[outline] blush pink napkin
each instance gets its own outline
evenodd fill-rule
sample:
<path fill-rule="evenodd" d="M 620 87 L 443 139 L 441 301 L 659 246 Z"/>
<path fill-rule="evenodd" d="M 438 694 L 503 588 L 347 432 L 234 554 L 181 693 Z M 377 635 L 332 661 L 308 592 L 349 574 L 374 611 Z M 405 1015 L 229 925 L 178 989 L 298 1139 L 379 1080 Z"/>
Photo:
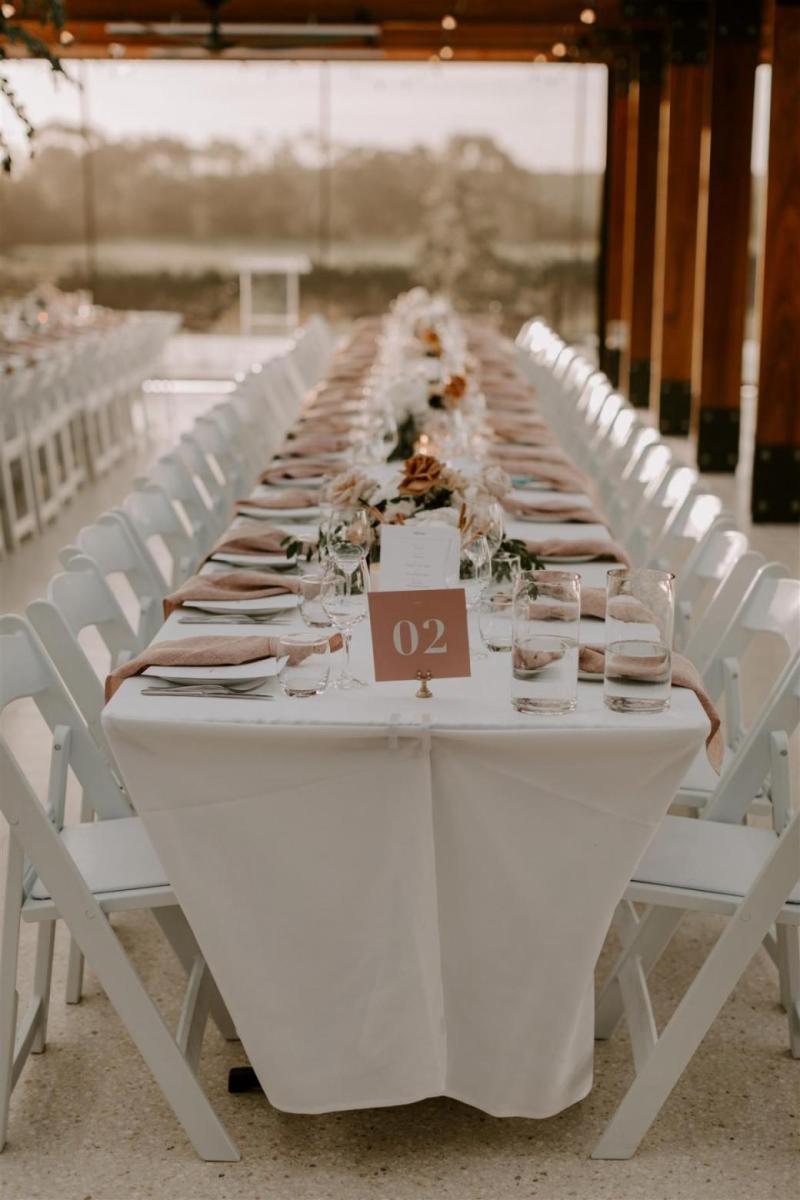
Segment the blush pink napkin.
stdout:
<path fill-rule="evenodd" d="M 165 618 L 187 601 L 221 601 L 251 599 L 261 599 L 288 593 L 297 593 L 300 589 L 300 579 L 276 572 L 260 571 L 245 569 L 192 576 L 163 600 Z"/>
<path fill-rule="evenodd" d="M 278 636 L 252 635 L 231 637 L 215 635 L 194 637 L 154 643 L 133 659 L 112 671 L 107 677 L 105 683 L 105 698 L 106 704 L 125 680 L 141 673 L 151 666 L 216 666 L 239 665 L 277 656 L 280 640 Z M 342 647 L 341 634 L 334 634 L 329 639 L 331 650 L 336 651 Z"/>
<path fill-rule="evenodd" d="M 296 457 L 313 457 L 320 454 L 341 452 L 351 444 L 351 439 L 345 435 L 316 436 L 308 435 L 287 440 L 282 450 L 283 456 Z"/>
<path fill-rule="evenodd" d="M 534 462 L 528 461 L 511 461 L 495 458 L 489 455 L 510 474 L 519 475 L 525 474 L 548 485 L 549 490 L 584 493 L 592 496 L 594 488 L 588 477 L 576 467 L 539 460 Z M 509 507 L 508 496 L 504 500 L 504 506 Z"/>
<path fill-rule="evenodd" d="M 513 496 L 512 506 L 508 502 L 508 495 L 503 501 L 503 505 L 511 512 L 534 520 L 551 521 L 561 523 L 607 524 L 605 516 L 591 505 L 581 505 L 558 503 L 546 503 L 537 501 L 533 493 L 529 502 L 524 502 L 521 496 Z"/>
<path fill-rule="evenodd" d="M 296 480 L 300 481 L 324 474 L 329 470 L 329 464 L 318 461 L 304 460 L 280 466 L 271 466 L 264 471 L 260 477 L 259 482 L 263 484 L 277 484 L 290 483 Z"/>
<path fill-rule="evenodd" d="M 284 540 L 295 536 L 287 531 L 259 520 L 233 528 L 229 533 L 223 536 L 213 548 L 209 558 L 220 552 L 244 554 L 276 554 L 284 552 Z M 305 550 L 309 543 L 304 543 Z"/>
<path fill-rule="evenodd" d="M 594 561 L 606 561 L 622 563 L 630 567 L 630 559 L 623 547 L 611 539 L 591 538 L 582 538 L 570 539 L 555 537 L 536 541 L 526 540 L 525 545 L 529 552 L 536 557 L 544 560 L 561 558 L 591 556 Z"/>
<path fill-rule="evenodd" d="M 244 498 L 237 500 L 237 506 L 242 505 L 269 510 L 315 507 L 318 503 L 318 498 L 315 492 L 298 488 L 289 488 L 266 496 Z"/>
<path fill-rule="evenodd" d="M 719 714 L 703 686 L 702 681 L 694 665 L 682 655 L 672 652 L 672 686 L 687 688 L 694 692 L 709 719 L 710 730 L 706 740 L 706 747 L 709 763 L 719 775 L 723 759 L 723 744 L 720 728 L 721 724 Z M 605 646 L 581 645 L 579 655 L 579 669 L 589 674 L 603 674 L 605 667 Z M 643 671 L 642 660 L 632 658 L 631 665 L 632 671 L 641 675 Z"/>

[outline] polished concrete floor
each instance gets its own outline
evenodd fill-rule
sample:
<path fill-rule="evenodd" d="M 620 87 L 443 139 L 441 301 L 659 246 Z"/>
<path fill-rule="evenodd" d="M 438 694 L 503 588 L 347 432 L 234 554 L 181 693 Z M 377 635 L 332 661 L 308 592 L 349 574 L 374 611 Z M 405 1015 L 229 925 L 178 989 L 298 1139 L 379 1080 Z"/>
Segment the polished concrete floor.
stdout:
<path fill-rule="evenodd" d="M 242 1049 L 208 1028 L 201 1069 L 203 1084 L 241 1149 L 242 1162 L 232 1165 L 199 1163 L 90 971 L 81 1005 L 68 1008 L 63 1002 L 67 936 L 62 928 L 57 938 L 54 990 L 47 1053 L 29 1061 L 13 1097 L 8 1147 L 0 1158 L 1 1200 L 323 1200 L 508 1200 L 522 1196 L 551 1200 L 791 1200 L 800 1184 L 800 1065 L 788 1055 L 785 1018 L 778 1005 L 775 973 L 763 951 L 751 963 L 635 1158 L 628 1162 L 593 1162 L 587 1156 L 631 1078 L 629 1044 L 623 1032 L 596 1048 L 596 1087 L 584 1102 L 548 1121 L 498 1120 L 451 1100 L 436 1099 L 405 1107 L 317 1116 L 286 1115 L 272 1108 L 261 1094 L 227 1095 L 227 1069 L 245 1061 Z M 123 496 L 131 480 L 212 397 L 172 396 L 150 400 L 152 440 L 104 481 L 81 494 L 44 536 L 1 564 L 0 610 L 18 611 L 43 590 L 57 566 L 56 554 L 82 524 Z M 154 924 L 141 914 L 114 917 L 114 926 L 169 1022 L 176 1021 L 183 978 Z M 653 989 L 660 1021 L 668 1015 L 721 929 L 718 918 L 686 919 L 657 969 Z M 36 715 L 22 705 L 3 722 L 36 782 L 43 784 L 48 770 Z M 764 553 L 798 570 L 798 533 L 790 527 L 757 527 L 751 539 Z M 746 478 L 709 478 L 729 506 L 746 519 Z M 32 937 L 25 929 L 19 977 L 23 994 L 31 973 Z M 609 945 L 598 969 L 601 978 L 614 948 Z"/>

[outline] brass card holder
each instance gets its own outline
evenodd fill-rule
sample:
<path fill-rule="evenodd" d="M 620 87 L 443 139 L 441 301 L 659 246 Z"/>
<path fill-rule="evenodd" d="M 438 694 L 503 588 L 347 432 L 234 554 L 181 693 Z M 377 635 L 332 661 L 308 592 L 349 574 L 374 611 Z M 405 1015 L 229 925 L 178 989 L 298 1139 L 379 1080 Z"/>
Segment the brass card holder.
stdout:
<path fill-rule="evenodd" d="M 432 673 L 429 671 L 418 670 L 415 675 L 416 679 L 421 681 L 420 686 L 415 693 L 417 698 L 424 699 L 433 698 L 433 694 L 427 683 L 432 679 Z"/>

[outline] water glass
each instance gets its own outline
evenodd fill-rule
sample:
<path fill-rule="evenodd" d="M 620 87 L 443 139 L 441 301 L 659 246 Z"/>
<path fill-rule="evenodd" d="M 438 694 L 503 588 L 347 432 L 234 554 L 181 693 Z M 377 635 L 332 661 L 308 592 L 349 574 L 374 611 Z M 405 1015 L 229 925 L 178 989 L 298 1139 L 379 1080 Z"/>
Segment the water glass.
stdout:
<path fill-rule="evenodd" d="M 520 556 L 504 551 L 498 551 L 492 555 L 491 564 L 492 581 L 498 584 L 505 584 L 510 587 L 512 591 L 518 586 L 521 575 L 521 561 Z"/>
<path fill-rule="evenodd" d="M 494 652 L 509 652 L 512 647 L 513 603 L 513 589 L 509 582 L 496 582 L 492 581 L 482 589 L 478 613 L 481 637 L 488 650 Z"/>
<path fill-rule="evenodd" d="M 287 658 L 279 673 L 279 679 L 284 695 L 293 698 L 305 698 L 320 694 L 325 691 L 328 685 L 330 672 L 330 647 L 328 637 L 308 632 L 285 634 L 279 641 L 278 656 Z"/>
<path fill-rule="evenodd" d="M 300 577 L 301 616 L 305 624 L 313 629 L 330 628 L 332 623 L 323 606 L 321 596 L 324 576 L 321 572 L 317 574 L 305 574 Z"/>
<path fill-rule="evenodd" d="M 365 565 L 362 561 L 360 569 L 353 574 L 334 569 L 325 576 L 322 583 L 321 600 L 324 610 L 336 628 L 341 631 L 344 643 L 345 655 L 344 667 L 333 686 L 342 689 L 353 689 L 367 686 L 364 682 L 354 677 L 351 672 L 351 646 L 352 632 L 356 624 L 365 619 L 368 613 L 369 575 Z"/>
<path fill-rule="evenodd" d="M 580 615 L 580 576 L 571 572 L 545 570 L 526 573 L 514 594 L 513 605 L 511 698 L 513 707 L 522 712 L 557 714 L 571 712 L 576 708 Z"/>
<path fill-rule="evenodd" d="M 611 569 L 607 574 L 606 631 L 606 646 L 604 684 L 604 702 L 611 710 L 622 712 L 660 712 L 669 707 L 672 669 L 671 655 L 674 621 L 674 576 L 671 572 L 642 568 Z"/>

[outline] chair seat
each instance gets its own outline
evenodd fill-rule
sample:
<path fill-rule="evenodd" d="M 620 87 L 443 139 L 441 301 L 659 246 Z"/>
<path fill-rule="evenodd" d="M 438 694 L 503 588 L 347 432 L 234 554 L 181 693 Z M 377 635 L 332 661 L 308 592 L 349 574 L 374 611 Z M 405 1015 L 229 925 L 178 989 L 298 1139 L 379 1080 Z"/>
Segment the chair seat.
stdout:
<path fill-rule="evenodd" d="M 667 816 L 633 873 L 633 881 L 657 886 L 711 893 L 726 896 L 744 896 L 750 889 L 759 871 L 775 847 L 776 835 L 770 830 L 677 816 Z M 800 906 L 800 882 L 790 894 L 788 903 Z"/>
<path fill-rule="evenodd" d="M 168 880 L 140 818 L 132 817 L 66 826 L 59 835 L 91 892 L 97 894 L 168 886 Z M 30 894 L 33 900 L 48 900 L 50 895 L 45 882 L 38 878 Z"/>

